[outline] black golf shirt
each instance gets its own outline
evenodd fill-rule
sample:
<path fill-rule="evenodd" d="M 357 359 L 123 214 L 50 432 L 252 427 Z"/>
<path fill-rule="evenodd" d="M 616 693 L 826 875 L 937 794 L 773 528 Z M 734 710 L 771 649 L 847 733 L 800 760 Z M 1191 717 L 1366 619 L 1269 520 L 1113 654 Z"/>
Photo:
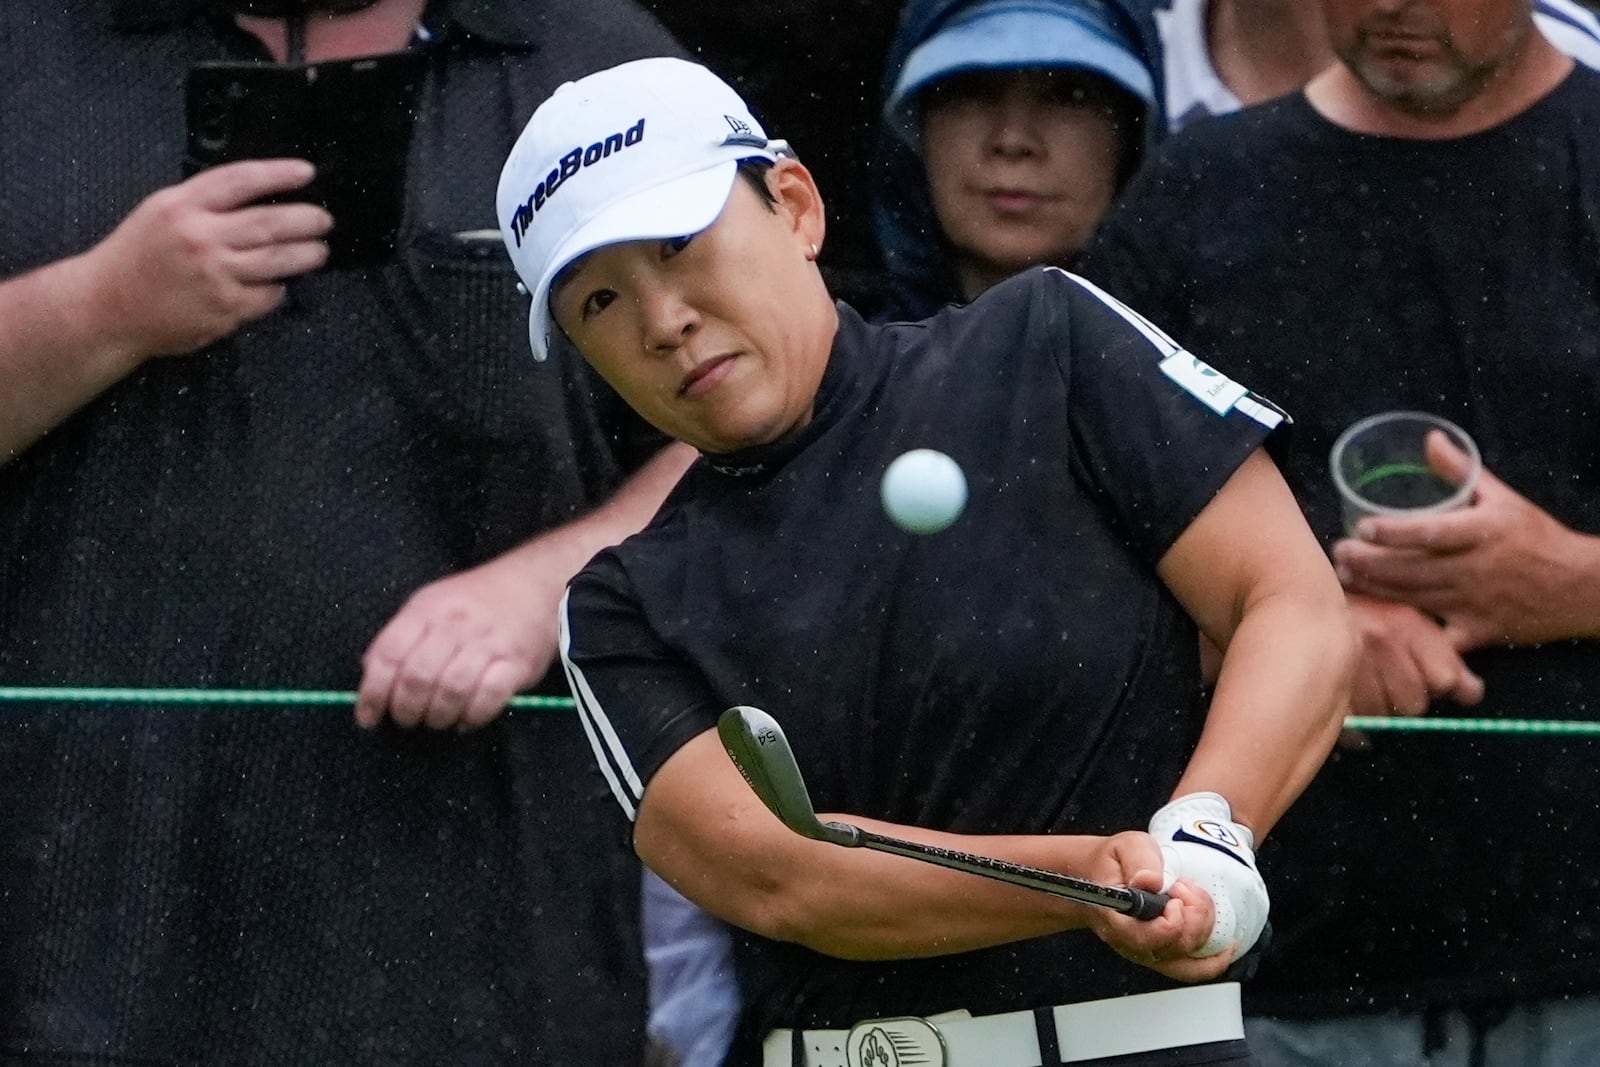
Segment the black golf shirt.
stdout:
<path fill-rule="evenodd" d="M 571 585 L 566 622 L 568 672 L 623 811 L 631 817 L 644 784 L 667 757 L 734 703 L 761 706 L 783 724 L 817 808 L 966 833 L 1109 832 L 1141 827 L 1173 788 L 1203 723 L 1194 626 L 1153 571 L 1160 557 L 1282 415 L 1203 368 L 1124 308 L 1061 271 L 1041 268 L 996 287 L 968 308 L 947 310 L 924 323 L 869 327 L 845 305 L 812 422 L 773 446 L 699 461 L 649 529 L 601 555 Z M 749 1036 L 780 1026 L 843 1026 L 865 1017 L 966 1009 L 983 1013 L 1160 988 L 1164 979 L 1121 961 L 1085 931 L 940 958 L 854 963 L 740 932 L 738 949 Z M 920 537 L 895 528 L 879 503 L 879 481 L 891 459 L 918 446 L 946 451 L 963 467 L 971 494 L 963 515 L 941 534 Z M 1221 414 L 1196 396 L 1209 385 L 1220 395 Z"/>

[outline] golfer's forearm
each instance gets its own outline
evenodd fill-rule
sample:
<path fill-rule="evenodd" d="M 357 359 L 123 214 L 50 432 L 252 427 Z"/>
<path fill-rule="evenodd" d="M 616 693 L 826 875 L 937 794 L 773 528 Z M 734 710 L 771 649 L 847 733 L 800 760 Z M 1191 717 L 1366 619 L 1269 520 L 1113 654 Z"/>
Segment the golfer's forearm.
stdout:
<path fill-rule="evenodd" d="M 817 840 L 786 825 L 757 797 L 723 749 L 715 730 L 707 730 L 681 746 L 651 777 L 637 812 L 632 839 L 640 858 L 682 894 L 727 922 L 775 940 L 790 941 L 843 958 L 881 959 L 948 954 L 1090 924 L 1092 905 L 899 856 Z M 819 815 L 806 807 L 806 820 L 845 821 L 877 834 L 995 858 L 1102 882 L 1125 884 L 1138 870 L 1123 872 L 1118 839 L 1065 835 L 965 836 L 851 816 Z M 1161 857 L 1153 841 L 1139 833 L 1130 844 L 1146 846 L 1139 867 L 1158 875 Z"/>
<path fill-rule="evenodd" d="M 0 377 L 7 385 L 0 393 L 0 464 L 6 463 L 138 365 L 137 355 L 100 328 L 93 300 L 84 299 L 81 257 L 61 261 L 0 283 Z"/>
<path fill-rule="evenodd" d="M 1087 925 L 1089 906 L 1034 890 L 875 851 L 797 839 L 794 863 L 747 918 L 766 928 L 756 932 L 842 958 L 868 960 L 932 956 L 972 950 Z M 894 837 L 1071 874 L 1085 873 L 1092 848 L 1103 839 L 1065 836 L 962 836 L 853 818 L 857 826 Z"/>
<path fill-rule="evenodd" d="M 1173 795 L 1202 791 L 1218 792 L 1229 800 L 1235 819 L 1252 829 L 1260 841 L 1310 781 L 1333 745 L 1348 707 L 1350 681 L 1356 654 L 1354 634 L 1345 624 L 1342 603 L 1337 606 L 1282 595 L 1257 606 L 1243 617 L 1225 656 L 1200 742 Z"/>

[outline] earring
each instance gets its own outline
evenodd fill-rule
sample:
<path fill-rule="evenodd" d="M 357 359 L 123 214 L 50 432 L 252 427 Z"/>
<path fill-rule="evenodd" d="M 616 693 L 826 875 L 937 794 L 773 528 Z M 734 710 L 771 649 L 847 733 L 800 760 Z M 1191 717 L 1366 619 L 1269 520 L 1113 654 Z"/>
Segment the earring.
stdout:
<path fill-rule="evenodd" d="M 811 243 L 809 247 L 809 252 L 807 259 L 811 261 L 815 261 L 819 255 L 819 251 L 818 247 L 815 243 Z"/>

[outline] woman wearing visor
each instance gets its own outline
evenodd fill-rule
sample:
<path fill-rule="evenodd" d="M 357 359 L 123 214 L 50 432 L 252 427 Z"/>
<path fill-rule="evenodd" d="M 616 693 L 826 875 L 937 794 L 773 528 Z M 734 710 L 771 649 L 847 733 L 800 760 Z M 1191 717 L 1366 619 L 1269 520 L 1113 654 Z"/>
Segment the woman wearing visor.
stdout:
<path fill-rule="evenodd" d="M 888 276 L 887 318 L 921 318 L 946 303 L 970 301 L 990 285 L 1023 269 L 1048 264 L 1070 268 L 1141 157 L 1147 142 L 1161 130 L 1154 21 L 1136 17 L 1118 0 L 911 0 L 891 48 L 872 181 L 874 225 Z"/>

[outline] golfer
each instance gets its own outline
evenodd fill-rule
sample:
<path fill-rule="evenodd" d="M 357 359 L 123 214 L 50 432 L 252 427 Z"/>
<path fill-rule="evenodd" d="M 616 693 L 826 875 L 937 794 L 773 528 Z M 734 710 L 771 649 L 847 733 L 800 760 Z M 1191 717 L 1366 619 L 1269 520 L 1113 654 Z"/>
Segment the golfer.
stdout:
<path fill-rule="evenodd" d="M 1333 743 L 1345 706 L 1354 647 L 1336 578 L 1261 444 L 1283 416 L 1103 293 L 1057 268 L 1032 269 L 922 323 L 873 327 L 828 295 L 817 268 L 825 208 L 811 176 L 710 71 L 675 59 L 629 62 L 564 86 L 537 110 L 506 163 L 497 197 L 502 234 L 531 300 L 530 343 L 542 359 L 558 330 L 649 421 L 703 453 L 647 530 L 597 557 L 569 586 L 561 646 L 582 721 L 644 861 L 690 899 L 735 926 L 744 1012 L 730 1062 L 805 1067 L 907 1064 L 1001 1067 L 1061 1063 L 1248 1064 L 1234 984 L 1216 980 L 1260 935 L 1268 902 L 1252 849 L 1306 784 Z M 762 707 L 782 724 L 819 812 L 881 833 L 1172 894 L 1164 913 L 1150 921 L 898 857 L 801 838 L 766 810 L 727 756 L 714 729 L 719 712 L 736 703 Z M 893 459 L 919 447 L 946 452 L 964 471 L 968 503 L 949 527 L 922 536 L 895 525 L 880 503 L 880 479 Z M 1214 689 L 1202 696 L 1200 631 L 1224 652 Z"/>

